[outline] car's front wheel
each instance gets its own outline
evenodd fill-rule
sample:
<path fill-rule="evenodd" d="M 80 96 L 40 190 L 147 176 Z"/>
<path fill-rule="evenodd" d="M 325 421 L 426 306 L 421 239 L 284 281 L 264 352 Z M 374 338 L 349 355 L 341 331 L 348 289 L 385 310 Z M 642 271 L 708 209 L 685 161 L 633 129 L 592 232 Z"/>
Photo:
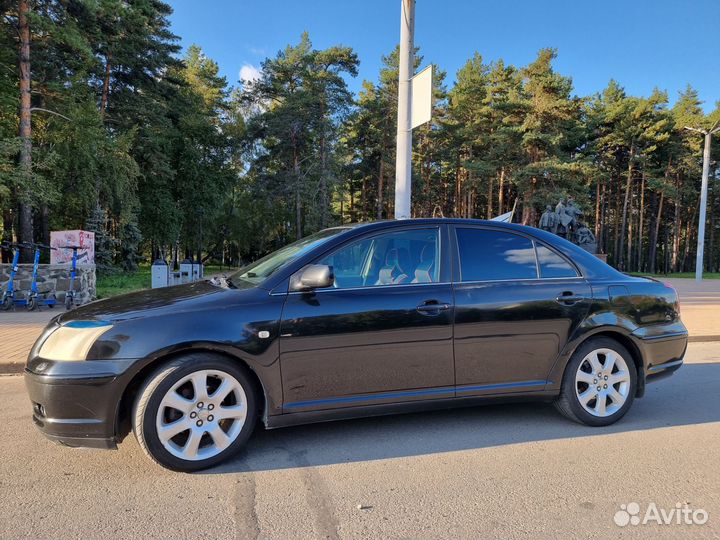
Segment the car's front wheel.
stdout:
<path fill-rule="evenodd" d="M 589 340 L 578 348 L 567 365 L 563 379 L 561 393 L 555 403 L 557 409 L 571 420 L 591 426 L 604 426 L 612 424 L 624 416 L 632 404 L 637 389 L 637 371 L 632 357 L 625 347 L 613 339 L 605 337 L 598 337 Z"/>
<path fill-rule="evenodd" d="M 211 467 L 229 458 L 243 446 L 251 435 L 257 418 L 256 395 L 253 384 L 243 368 L 227 358 L 209 353 L 194 353 L 179 358 L 163 366 L 151 375 L 139 392 L 133 410 L 133 430 L 141 447 L 154 461 L 167 468 L 178 471 L 194 471 Z"/>

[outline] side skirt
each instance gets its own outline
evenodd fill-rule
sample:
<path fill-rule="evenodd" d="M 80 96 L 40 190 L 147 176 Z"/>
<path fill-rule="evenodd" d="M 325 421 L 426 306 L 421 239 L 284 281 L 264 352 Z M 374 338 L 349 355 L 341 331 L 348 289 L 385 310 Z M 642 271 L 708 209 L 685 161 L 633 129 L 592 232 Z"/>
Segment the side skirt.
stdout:
<path fill-rule="evenodd" d="M 556 390 L 511 394 L 492 396 L 478 396 L 417 401 L 387 404 L 348 407 L 305 412 L 287 413 L 266 417 L 265 424 L 267 429 L 272 429 L 307 424 L 359 418 L 437 410 L 449 409 L 501 403 L 513 403 L 533 401 L 551 401 L 559 394 Z"/>

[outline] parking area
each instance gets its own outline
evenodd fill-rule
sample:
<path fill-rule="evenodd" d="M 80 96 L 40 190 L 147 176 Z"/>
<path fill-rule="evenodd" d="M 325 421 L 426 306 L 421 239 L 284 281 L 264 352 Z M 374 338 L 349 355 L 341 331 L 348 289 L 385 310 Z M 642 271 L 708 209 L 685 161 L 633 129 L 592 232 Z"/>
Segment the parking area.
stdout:
<path fill-rule="evenodd" d="M 690 280 L 674 280 L 683 303 L 683 317 L 695 342 L 690 343 L 685 366 L 672 377 L 649 386 L 647 393 L 621 422 L 609 428 L 596 429 L 569 423 L 549 405 L 519 404 L 375 418 L 266 431 L 259 427 L 246 450 L 228 465 L 193 475 L 171 473 L 150 463 L 131 436 L 114 452 L 66 449 L 51 444 L 34 429 L 21 375 L 0 376 L 0 538 L 142 538 L 157 537 L 228 538 L 468 538 L 477 537 L 538 538 L 715 538 L 720 536 L 720 352 L 719 333 L 720 281 L 696 284 Z M 4 352 L 0 373 L 18 373 L 38 332 L 57 311 L 0 313 L 0 337 Z M 641 523 L 651 505 L 667 514 L 678 507 L 705 511 L 709 518 L 705 524 Z M 641 520 L 623 526 L 624 518 Z"/>
<path fill-rule="evenodd" d="M 0 538 L 162 538 L 434 538 L 541 538 L 717 538 L 720 528 L 720 343 L 691 343 L 684 368 L 670 378 L 651 386 L 623 420 L 609 428 L 590 428 L 567 422 L 548 405 L 526 404 L 484 407 L 322 424 L 271 431 L 258 430 L 243 454 L 225 466 L 195 475 L 171 473 L 151 464 L 131 437 L 115 452 L 66 449 L 46 441 L 33 427 L 21 376 L 0 376 Z M 614 518 L 622 505 L 638 503 L 641 518 L 651 503 L 668 512 L 678 504 L 706 511 L 710 519 L 703 525 L 616 524 Z"/>

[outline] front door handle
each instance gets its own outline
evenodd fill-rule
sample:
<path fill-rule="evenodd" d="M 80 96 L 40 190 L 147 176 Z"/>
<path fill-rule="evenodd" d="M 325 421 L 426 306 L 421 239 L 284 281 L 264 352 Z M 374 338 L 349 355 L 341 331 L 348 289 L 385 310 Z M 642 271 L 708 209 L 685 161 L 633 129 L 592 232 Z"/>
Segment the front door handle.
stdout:
<path fill-rule="evenodd" d="M 556 297 L 556 301 L 561 304 L 570 305 L 574 304 L 581 301 L 585 300 L 585 296 L 577 295 L 570 291 L 566 291 Z"/>
<path fill-rule="evenodd" d="M 451 305 L 447 303 L 442 303 L 435 300 L 430 300 L 416 307 L 417 311 L 425 315 L 438 315 L 442 311 L 449 309 Z"/>

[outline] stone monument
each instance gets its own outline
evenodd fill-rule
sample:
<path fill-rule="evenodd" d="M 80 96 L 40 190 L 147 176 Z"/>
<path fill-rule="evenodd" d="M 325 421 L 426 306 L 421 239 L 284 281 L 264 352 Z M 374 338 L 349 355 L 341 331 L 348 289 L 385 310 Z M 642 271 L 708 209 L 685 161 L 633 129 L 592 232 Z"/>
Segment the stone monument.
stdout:
<path fill-rule="evenodd" d="M 583 214 L 582 210 L 576 205 L 573 197 L 569 197 L 565 200 L 562 199 L 556 204 L 554 212 L 551 205 L 547 205 L 541 217 L 539 226 L 542 229 L 562 237 L 576 244 L 580 247 L 593 254 L 597 254 L 597 242 L 593 233 L 582 220 Z"/>

